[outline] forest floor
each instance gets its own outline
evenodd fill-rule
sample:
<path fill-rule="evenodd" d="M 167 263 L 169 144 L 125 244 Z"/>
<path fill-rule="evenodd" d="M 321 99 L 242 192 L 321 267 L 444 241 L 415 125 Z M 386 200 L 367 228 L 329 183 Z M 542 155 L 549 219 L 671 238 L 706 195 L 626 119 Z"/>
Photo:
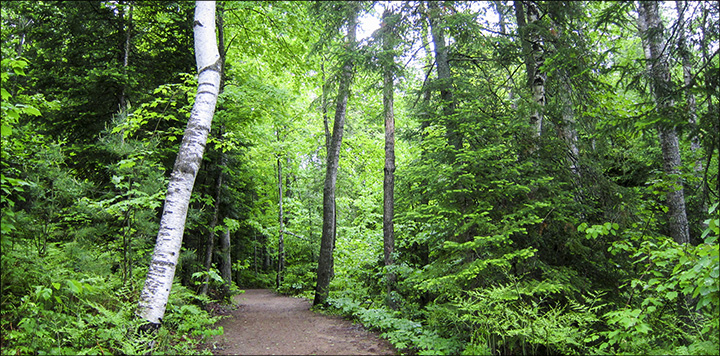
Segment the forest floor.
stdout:
<path fill-rule="evenodd" d="M 235 301 L 240 307 L 231 311 L 229 316 L 215 324 L 224 328 L 224 334 L 211 339 L 208 345 L 215 355 L 390 355 L 397 354 L 389 342 L 366 330 L 362 326 L 336 316 L 323 315 L 310 311 L 310 304 L 307 300 L 279 295 L 269 290 L 255 289 L 236 296 Z"/>

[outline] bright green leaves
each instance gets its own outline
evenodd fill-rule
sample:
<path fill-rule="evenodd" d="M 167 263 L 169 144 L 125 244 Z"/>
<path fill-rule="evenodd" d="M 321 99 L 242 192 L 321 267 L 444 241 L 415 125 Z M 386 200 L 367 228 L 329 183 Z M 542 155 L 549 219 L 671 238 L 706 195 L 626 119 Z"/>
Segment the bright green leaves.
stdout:
<path fill-rule="evenodd" d="M 0 90 L 2 101 L 0 109 L 0 113 L 3 119 L 0 125 L 0 135 L 4 138 L 11 136 L 13 126 L 16 125 L 22 116 L 41 116 L 41 112 L 33 106 L 26 103 L 28 99 L 26 95 L 19 95 L 13 101 L 13 97 L 6 87 L 9 83 L 11 75 L 10 70 L 15 77 L 25 76 L 24 68 L 28 67 L 28 62 L 22 58 L 15 59 L 9 58 L 3 58 L 1 64 L 0 68 L 2 79 L 2 86 Z M 15 92 L 21 92 L 22 88 L 14 87 Z"/>
<path fill-rule="evenodd" d="M 607 222 L 601 225 L 593 225 L 589 227 L 587 223 L 582 223 L 577 227 L 578 232 L 585 232 L 587 239 L 595 239 L 599 236 L 603 236 L 610 235 L 616 236 L 617 232 L 620 227 L 619 224 Z"/>
<path fill-rule="evenodd" d="M 176 141 L 183 135 L 182 127 L 189 117 L 194 101 L 196 78 L 192 75 L 184 73 L 179 75 L 181 82 L 162 85 L 153 90 L 153 99 L 146 103 L 141 104 L 139 108 L 129 113 L 119 113 L 116 122 L 110 133 L 115 134 L 121 133 L 123 139 L 136 138 L 143 139 L 149 136 L 157 136 L 169 144 L 176 145 Z"/>
<path fill-rule="evenodd" d="M 715 203 L 709 210 L 708 214 L 712 217 L 705 221 L 705 224 L 707 224 L 707 228 L 702 233 L 701 237 L 705 242 L 707 244 L 711 244 L 716 243 L 720 234 L 720 220 L 718 217 L 718 207 L 720 203 Z"/>

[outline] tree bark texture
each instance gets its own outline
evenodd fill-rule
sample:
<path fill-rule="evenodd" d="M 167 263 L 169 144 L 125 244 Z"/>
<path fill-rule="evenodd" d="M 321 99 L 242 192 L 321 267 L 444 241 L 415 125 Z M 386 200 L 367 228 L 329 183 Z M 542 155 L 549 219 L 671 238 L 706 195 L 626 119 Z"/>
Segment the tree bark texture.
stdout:
<path fill-rule="evenodd" d="M 349 55 L 343 66 L 341 78 L 339 85 L 332 137 L 328 149 L 326 169 L 326 175 L 323 192 L 323 222 L 321 244 L 318 262 L 316 290 L 313 305 L 324 305 L 329 292 L 329 284 L 332 278 L 334 261 L 333 256 L 335 241 L 336 217 L 335 192 L 340 151 L 348 100 L 354 65 L 352 58 Z M 353 51 L 356 41 L 357 13 L 354 9 L 348 16 L 347 45 L 348 51 Z"/>
<path fill-rule="evenodd" d="M 197 1 L 194 20 L 194 38 L 198 75 L 198 87 L 195 101 L 173 169 L 169 183 L 157 238 L 144 287 L 139 300 L 138 315 L 146 320 L 154 327 L 159 327 L 165 312 L 181 247 L 189 202 L 195 179 L 201 163 L 218 96 L 222 66 L 215 35 L 215 1 Z"/>
<path fill-rule="evenodd" d="M 543 44 L 536 28 L 540 17 L 537 5 L 532 1 L 516 1 L 514 2 L 518 24 L 518 30 L 520 34 L 525 60 L 526 69 L 528 77 L 528 83 L 531 89 L 532 101 L 536 106 L 536 108 L 530 117 L 530 123 L 535 137 L 540 137 L 542 133 L 543 119 L 542 107 L 544 107 L 546 102 L 545 91 L 545 84 L 547 76 L 541 69 L 544 62 L 544 55 Z"/>
<path fill-rule="evenodd" d="M 392 14 L 387 9 L 383 16 L 384 29 L 383 36 L 384 65 L 383 82 L 383 99 L 385 130 L 385 158 L 383 192 L 383 232 L 384 262 L 386 271 L 388 302 L 389 306 L 395 308 L 391 300 L 391 293 L 394 289 L 396 275 L 391 270 L 394 263 L 392 254 L 394 250 L 394 183 L 395 161 L 395 133 L 394 110 L 394 91 L 393 74 L 394 58 L 393 51 L 394 43 L 393 38 L 394 34 L 392 24 L 388 23 Z"/>
<path fill-rule="evenodd" d="M 663 36 L 664 29 L 659 14 L 658 3 L 653 1 L 641 1 L 638 8 L 638 23 L 648 67 L 650 72 L 651 83 L 657 111 L 661 114 L 674 105 L 674 101 L 672 97 L 672 84 L 670 76 L 669 66 L 665 52 Z M 677 243 L 689 243 L 689 229 L 686 211 L 683 184 L 679 177 L 679 168 L 682 163 L 679 148 L 679 140 L 674 126 L 664 123 L 659 123 L 658 133 L 663 159 L 663 168 L 669 179 L 674 180 L 672 189 L 667 193 L 668 214 L 670 235 Z"/>
<path fill-rule="evenodd" d="M 230 288 L 232 281 L 232 270 L 231 247 L 231 239 L 230 230 L 227 226 L 221 240 L 221 265 L 220 272 L 224 282 L 223 287 L 223 291 L 224 295 L 229 296 Z"/>

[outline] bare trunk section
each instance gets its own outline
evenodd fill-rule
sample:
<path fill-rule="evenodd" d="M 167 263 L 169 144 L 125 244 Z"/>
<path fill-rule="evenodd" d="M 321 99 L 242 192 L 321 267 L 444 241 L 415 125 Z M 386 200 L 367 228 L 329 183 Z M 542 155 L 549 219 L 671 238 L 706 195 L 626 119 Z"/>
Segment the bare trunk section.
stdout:
<path fill-rule="evenodd" d="M 129 60 L 130 45 L 132 25 L 132 13 L 133 7 L 131 3 L 128 7 L 128 14 L 127 27 L 125 31 L 125 38 L 123 60 L 123 73 L 127 82 Z M 127 113 L 128 108 L 127 97 L 127 86 L 126 81 L 122 87 L 120 99 L 120 111 L 123 113 Z"/>
<path fill-rule="evenodd" d="M 221 240 L 221 261 L 222 259 L 220 270 L 221 276 L 224 282 L 223 285 L 223 293 L 226 297 L 230 297 L 230 288 L 232 281 L 232 271 L 231 248 L 231 241 L 230 230 L 227 226 Z"/>
<path fill-rule="evenodd" d="M 327 159 L 326 176 L 323 193 L 323 224 L 317 274 L 317 283 L 313 305 L 324 305 L 329 293 L 329 284 L 332 278 L 334 261 L 333 254 L 335 242 L 336 222 L 335 192 L 340 151 L 348 100 L 354 65 L 352 58 L 348 57 L 343 67 L 338 90 L 338 96 L 333 128 L 333 132 L 328 150 Z M 354 50 L 356 40 L 357 18 L 357 11 L 353 10 L 348 16 L 347 47 L 349 52 Z"/>
<path fill-rule="evenodd" d="M 326 154 L 328 153 L 332 136 L 329 127 L 329 121 L 327 113 L 328 100 L 327 99 L 327 87 L 325 70 L 324 63 L 324 57 L 321 63 L 322 79 L 322 104 L 322 114 L 324 126 L 325 134 L 325 142 Z"/>
<path fill-rule="evenodd" d="M 394 42 L 394 36 L 392 22 L 392 13 L 389 9 L 384 11 L 383 18 L 384 27 L 383 38 L 384 64 L 383 83 L 383 99 L 385 130 L 385 159 L 383 193 L 383 232 L 384 262 L 386 270 L 387 288 L 387 304 L 395 310 L 395 304 L 392 300 L 392 292 L 395 288 L 396 276 L 392 269 L 394 263 L 392 254 L 394 250 L 394 183 L 395 161 L 395 133 L 394 110 L 394 86 L 393 79 L 394 56 L 393 52 Z"/>
<path fill-rule="evenodd" d="M 283 198 L 282 175 L 282 165 L 281 160 L 278 156 L 277 160 L 278 184 L 278 201 L 279 211 L 278 215 L 279 225 L 278 256 L 278 263 L 276 283 L 276 288 L 280 288 L 283 280 L 283 273 L 285 261 L 284 241 L 284 237 L 283 233 L 284 229 L 283 220 Z"/>
<path fill-rule="evenodd" d="M 662 113 L 675 104 L 670 94 L 672 93 L 669 66 L 664 54 L 663 25 L 660 19 L 658 3 L 653 1 L 641 1 L 638 8 L 638 24 L 649 71 L 657 112 Z M 675 127 L 665 123 L 659 123 L 658 133 L 663 159 L 663 168 L 669 179 L 674 180 L 672 189 L 667 194 L 668 216 L 670 234 L 677 243 L 689 243 L 689 229 L 686 211 L 683 184 L 679 176 L 679 168 L 682 164 L 679 149 L 679 142 Z"/>
<path fill-rule="evenodd" d="M 194 20 L 194 37 L 198 76 L 198 88 L 192 112 L 179 149 L 169 183 L 155 248 L 153 253 L 144 287 L 140 297 L 137 314 L 149 322 L 146 328 L 158 328 L 164 316 L 181 247 L 189 202 L 195 179 L 201 163 L 219 92 L 222 63 L 215 38 L 215 1 L 197 1 Z"/>

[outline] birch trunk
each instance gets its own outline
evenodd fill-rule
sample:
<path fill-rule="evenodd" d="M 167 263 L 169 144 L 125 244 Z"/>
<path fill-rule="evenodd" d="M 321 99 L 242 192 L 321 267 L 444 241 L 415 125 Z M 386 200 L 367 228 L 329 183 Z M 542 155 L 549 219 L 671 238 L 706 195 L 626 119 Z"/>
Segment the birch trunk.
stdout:
<path fill-rule="evenodd" d="M 657 112 L 662 113 L 675 104 L 671 96 L 672 92 L 669 67 L 664 51 L 663 35 L 664 31 L 660 18 L 657 1 L 641 1 L 638 8 L 638 24 L 649 71 Z M 663 168 L 669 179 L 674 180 L 673 187 L 667 194 L 668 216 L 670 234 L 677 243 L 689 243 L 689 229 L 686 211 L 683 184 L 679 177 L 679 168 L 682 164 L 679 149 L 679 140 L 674 126 L 664 123 L 659 123 L 658 133 L 663 159 Z"/>
<path fill-rule="evenodd" d="M 540 37 L 537 30 L 533 27 L 539 19 L 539 12 L 536 5 L 533 1 L 515 1 L 514 4 L 523 51 L 528 79 L 528 84 L 531 90 L 532 100 L 536 107 L 530 118 L 530 122 L 533 132 L 533 136 L 538 138 L 542 135 L 543 117 L 542 109 L 545 105 L 545 84 L 547 76 L 541 69 L 544 62 L 544 52 Z M 534 147 L 535 151 L 538 147 Z"/>
<path fill-rule="evenodd" d="M 392 254 L 394 250 L 394 183 L 395 161 L 395 133 L 394 110 L 394 89 L 393 76 L 394 56 L 392 52 L 394 45 L 392 24 L 388 20 L 392 15 L 392 11 L 386 10 L 383 16 L 384 29 L 383 36 L 384 65 L 383 86 L 383 99 L 385 126 L 385 159 L 383 193 L 383 229 L 384 263 L 386 268 L 387 290 L 387 297 L 388 305 L 394 309 L 396 305 L 392 302 L 391 293 L 394 289 L 396 275 L 391 270 L 394 263 Z"/>
<path fill-rule="evenodd" d="M 217 100 L 219 90 L 222 64 L 215 37 L 215 1 L 197 1 L 194 20 L 194 37 L 198 76 L 198 88 L 192 112 L 179 149 L 169 183 L 155 247 L 144 287 L 140 297 L 137 314 L 149 322 L 149 327 L 158 328 L 162 322 L 169 296 L 181 247 L 189 202 L 196 176 L 201 163 Z"/>
<path fill-rule="evenodd" d="M 328 149 L 325 180 L 323 194 L 323 223 L 320 252 L 318 260 L 317 281 L 313 305 L 324 305 L 329 293 L 329 283 L 332 278 L 334 261 L 333 256 L 335 241 L 336 217 L 335 194 L 337 172 L 347 106 L 354 65 L 353 60 L 349 57 L 343 66 L 341 79 L 339 85 L 337 103 L 331 140 Z M 347 43 L 348 51 L 352 51 L 355 47 L 357 23 L 357 11 L 353 9 L 348 18 Z"/>

